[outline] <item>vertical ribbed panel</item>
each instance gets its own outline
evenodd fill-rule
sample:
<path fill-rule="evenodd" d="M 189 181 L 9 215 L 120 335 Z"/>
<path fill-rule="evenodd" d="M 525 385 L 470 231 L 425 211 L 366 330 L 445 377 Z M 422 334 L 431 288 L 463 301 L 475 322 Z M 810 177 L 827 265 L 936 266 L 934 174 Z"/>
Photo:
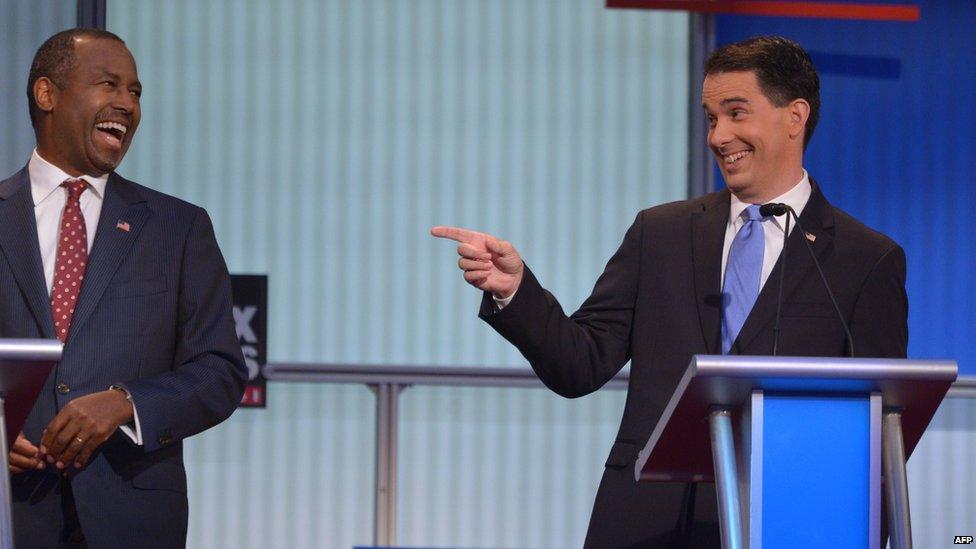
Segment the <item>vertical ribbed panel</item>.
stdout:
<path fill-rule="evenodd" d="M 516 243 L 540 278 L 571 309 L 580 304 L 640 208 L 684 197 L 686 191 L 688 22 L 686 14 L 605 10 L 602 0 L 480 1 L 177 0 L 108 2 L 108 28 L 122 35 L 135 55 L 145 87 L 142 125 L 120 173 L 209 208 L 231 271 L 269 273 L 269 355 L 272 361 L 465 365 L 521 365 L 521 356 L 475 317 L 480 295 L 461 280 L 453 244 L 429 237 L 433 224 L 456 224 L 493 232 Z M 580 546 L 602 466 L 620 415 L 624 394 L 613 391 L 570 403 L 543 391 L 415 388 L 405 392 L 400 450 L 400 543 L 538 547 Z M 191 492 L 191 546 L 340 547 L 369 542 L 372 520 L 373 410 L 357 400 L 351 411 L 336 387 L 298 388 L 273 384 L 267 411 L 239 411 L 227 424 L 188 442 Z M 358 443 L 348 444 L 330 427 L 336 420 L 356 433 Z"/>
<path fill-rule="evenodd" d="M 402 393 L 400 413 L 398 546 L 493 547 L 582 547 L 595 494 L 624 403 L 625 392 L 606 390 L 582 399 L 566 400 L 543 389 L 445 388 L 417 387 Z"/>
<path fill-rule="evenodd" d="M 976 441 L 976 398 L 950 398 L 943 402 L 908 463 L 908 475 L 913 538 L 916 547 L 952 547 L 952 537 L 958 535 L 972 535 L 976 528 Z"/>
<path fill-rule="evenodd" d="M 453 245 L 428 236 L 435 224 L 457 224 L 493 232 L 516 243 L 543 282 L 572 309 L 582 301 L 639 208 L 684 197 L 686 186 L 687 114 L 687 15 L 604 9 L 602 0 L 506 2 L 478 1 L 216 1 L 180 2 L 108 2 L 108 27 L 126 39 L 136 57 L 144 86 L 142 126 L 120 171 L 133 179 L 208 207 L 232 271 L 270 273 L 269 355 L 273 360 L 464 365 L 516 365 L 522 357 L 475 318 L 480 295 L 461 280 Z"/>
<path fill-rule="evenodd" d="M 375 399 L 365 386 L 292 383 L 269 384 L 269 401 L 273 404 L 267 410 L 240 409 L 226 422 L 200 436 L 186 440 L 185 454 L 189 487 L 190 513 L 189 547 L 202 548 L 226 547 L 249 548 L 287 547 L 296 548 L 346 548 L 373 543 L 375 423 Z"/>
<path fill-rule="evenodd" d="M 26 89 L 31 62 L 36 51 L 45 40 L 56 32 L 75 26 L 77 14 L 77 0 L 0 0 L 0 46 L 3 52 L 0 58 L 0 118 L 3 129 L 0 133 L 0 179 L 4 179 L 25 165 L 35 144 L 35 139 L 28 112 Z"/>

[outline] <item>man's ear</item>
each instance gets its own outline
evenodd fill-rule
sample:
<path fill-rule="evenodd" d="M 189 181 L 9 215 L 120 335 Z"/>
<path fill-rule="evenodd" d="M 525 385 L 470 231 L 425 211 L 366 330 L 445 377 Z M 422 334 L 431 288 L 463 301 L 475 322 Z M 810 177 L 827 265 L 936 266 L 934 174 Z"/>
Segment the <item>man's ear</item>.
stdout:
<path fill-rule="evenodd" d="M 32 89 L 34 100 L 39 110 L 46 112 L 52 111 L 57 101 L 57 94 L 58 90 L 56 85 L 47 77 L 40 77 L 35 82 Z"/>
<path fill-rule="evenodd" d="M 789 121 L 789 134 L 791 138 L 803 138 L 806 126 L 806 123 L 809 118 L 810 112 L 810 105 L 805 99 L 799 98 L 790 102 L 788 107 Z"/>

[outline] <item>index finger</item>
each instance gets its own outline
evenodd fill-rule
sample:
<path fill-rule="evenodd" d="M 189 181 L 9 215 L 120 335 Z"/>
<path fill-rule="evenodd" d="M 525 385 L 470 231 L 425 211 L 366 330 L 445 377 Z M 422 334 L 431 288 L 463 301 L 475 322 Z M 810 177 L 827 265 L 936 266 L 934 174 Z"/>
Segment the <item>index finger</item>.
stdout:
<path fill-rule="evenodd" d="M 440 238 L 445 238 L 454 240 L 461 243 L 470 243 L 484 237 L 485 234 L 458 227 L 435 226 L 430 231 L 433 236 Z"/>

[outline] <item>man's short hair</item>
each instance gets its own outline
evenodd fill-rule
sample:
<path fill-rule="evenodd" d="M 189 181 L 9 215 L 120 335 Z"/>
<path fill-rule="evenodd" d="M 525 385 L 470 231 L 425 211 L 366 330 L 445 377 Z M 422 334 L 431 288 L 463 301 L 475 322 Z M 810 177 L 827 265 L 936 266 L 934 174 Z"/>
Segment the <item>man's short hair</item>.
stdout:
<path fill-rule="evenodd" d="M 123 44 L 123 40 L 113 33 L 101 29 L 81 28 L 74 28 L 57 33 L 46 40 L 37 51 L 32 62 L 28 79 L 27 92 L 29 103 L 29 112 L 32 124 L 36 126 L 40 111 L 35 101 L 33 90 L 35 82 L 40 78 L 47 77 L 61 90 L 66 86 L 68 73 L 75 68 L 77 61 L 74 46 L 75 40 L 79 38 L 98 38 L 115 40 Z"/>
<path fill-rule="evenodd" d="M 756 75 L 759 86 L 765 97 L 775 106 L 784 108 L 790 101 L 801 98 L 810 104 L 810 112 L 805 128 L 804 149 L 809 142 L 819 119 L 820 101 L 820 86 L 819 77 L 808 53 L 794 41 L 779 36 L 760 36 L 724 46 L 712 53 L 705 65 L 705 75 L 743 71 L 752 72 Z"/>

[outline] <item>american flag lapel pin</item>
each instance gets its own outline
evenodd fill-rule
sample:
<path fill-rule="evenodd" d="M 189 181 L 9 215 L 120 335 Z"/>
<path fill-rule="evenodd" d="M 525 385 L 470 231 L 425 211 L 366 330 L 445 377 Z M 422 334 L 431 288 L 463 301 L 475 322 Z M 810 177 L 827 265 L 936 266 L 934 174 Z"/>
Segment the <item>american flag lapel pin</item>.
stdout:
<path fill-rule="evenodd" d="M 805 232 L 805 236 L 807 240 L 808 240 L 812 243 L 816 241 L 816 235 L 813 234 L 809 232 Z"/>
<path fill-rule="evenodd" d="M 116 228 L 125 232 L 129 232 L 131 227 L 129 223 L 125 221 L 119 219 L 116 225 Z"/>

